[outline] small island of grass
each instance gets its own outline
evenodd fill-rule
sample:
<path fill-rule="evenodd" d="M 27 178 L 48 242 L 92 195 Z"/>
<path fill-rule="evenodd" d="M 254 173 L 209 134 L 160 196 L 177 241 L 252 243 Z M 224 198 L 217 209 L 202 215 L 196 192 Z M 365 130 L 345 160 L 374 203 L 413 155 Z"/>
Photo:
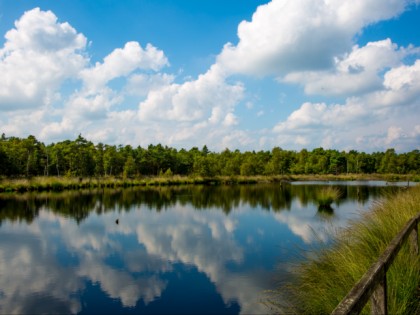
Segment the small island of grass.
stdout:
<path fill-rule="evenodd" d="M 331 206 L 332 203 L 340 198 L 342 194 L 339 188 L 331 186 L 326 186 L 328 187 L 322 187 L 317 194 L 316 198 L 318 203 L 318 209 L 319 211 L 323 211 L 332 212 L 333 210 Z"/>

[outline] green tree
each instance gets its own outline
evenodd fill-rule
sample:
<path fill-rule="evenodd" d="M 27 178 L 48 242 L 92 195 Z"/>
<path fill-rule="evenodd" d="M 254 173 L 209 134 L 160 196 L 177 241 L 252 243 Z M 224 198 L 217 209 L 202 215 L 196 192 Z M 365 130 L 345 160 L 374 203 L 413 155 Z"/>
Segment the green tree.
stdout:
<path fill-rule="evenodd" d="M 216 165 L 214 157 L 212 154 L 205 156 L 201 155 L 197 155 L 194 157 L 193 170 L 194 174 L 204 177 L 211 177 L 217 175 L 215 165 Z"/>
<path fill-rule="evenodd" d="M 295 159 L 294 162 L 291 167 L 291 173 L 296 174 L 304 174 L 306 170 L 306 161 L 308 160 L 309 154 L 307 150 L 306 149 L 302 149 L 300 152 L 295 155 Z"/>
<path fill-rule="evenodd" d="M 380 162 L 379 171 L 381 173 L 397 173 L 397 158 L 396 154 L 395 149 L 388 149 L 383 156 Z"/>
<path fill-rule="evenodd" d="M 347 164 L 345 156 L 339 152 L 335 150 L 330 150 L 328 151 L 330 156 L 329 161 L 329 173 L 332 174 L 338 174 L 346 172 L 346 164 Z"/>
<path fill-rule="evenodd" d="M 95 167 L 94 174 L 97 176 L 103 176 L 105 175 L 104 160 L 104 152 L 105 148 L 103 144 L 102 143 L 98 143 L 95 147 L 94 154 L 94 161 Z"/>
<path fill-rule="evenodd" d="M 125 162 L 122 155 L 115 145 L 105 145 L 105 149 L 103 155 L 104 171 L 105 175 L 110 176 L 117 176 L 122 174 L 123 172 L 124 164 Z"/>
<path fill-rule="evenodd" d="M 131 177 L 134 175 L 135 175 L 136 169 L 135 161 L 132 155 L 128 155 L 124 165 L 124 169 L 123 174 L 124 178 Z"/>

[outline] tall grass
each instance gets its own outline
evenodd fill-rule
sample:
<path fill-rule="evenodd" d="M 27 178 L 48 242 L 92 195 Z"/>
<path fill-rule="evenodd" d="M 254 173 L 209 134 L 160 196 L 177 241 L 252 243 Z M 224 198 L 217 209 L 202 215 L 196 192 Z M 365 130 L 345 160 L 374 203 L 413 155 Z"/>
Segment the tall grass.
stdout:
<path fill-rule="evenodd" d="M 290 178 L 286 176 L 218 176 L 209 178 L 197 176 L 163 175 L 164 176 L 140 177 L 136 178 L 102 177 L 83 178 L 73 177 L 41 177 L 10 179 L 0 179 L 0 192 L 15 192 L 38 191 L 56 191 L 91 188 L 112 188 L 121 187 L 144 186 L 190 185 L 192 184 L 199 185 L 238 184 L 253 184 L 261 182 L 279 182 Z"/>
<path fill-rule="evenodd" d="M 337 233 L 333 245 L 323 249 L 316 253 L 311 253 L 311 257 L 295 266 L 293 271 L 294 279 L 275 293 L 273 304 L 280 308 L 282 312 L 287 312 L 301 314 L 328 314 L 332 311 L 375 261 L 407 222 L 420 211 L 420 185 L 387 198 L 375 204 L 371 211 L 363 214 L 359 220 L 351 222 L 347 229 Z M 410 246 L 406 243 L 402 248 L 387 274 L 388 294 L 388 309 L 390 314 L 413 314 L 418 306 L 418 290 L 420 282 L 420 258 L 410 250 Z M 370 303 L 367 304 L 362 313 L 369 313 Z M 279 302 L 286 295 L 289 303 Z"/>
<path fill-rule="evenodd" d="M 391 175 L 363 174 L 325 175 L 283 175 L 229 176 L 218 176 L 212 177 L 188 176 L 174 175 L 170 176 L 163 174 L 162 176 L 140 177 L 131 178 L 123 177 L 93 177 L 89 178 L 69 177 L 56 177 L 52 176 L 44 177 L 22 178 L 15 179 L 11 178 L 0 178 L 0 192 L 50 191 L 57 191 L 73 189 L 98 188 L 108 187 L 109 188 L 153 185 L 154 186 L 193 184 L 213 185 L 216 184 L 246 184 L 265 183 L 269 182 L 273 183 L 295 181 L 320 180 L 379 180 L 403 180 L 409 182 L 417 179 L 410 175 L 402 175 L 398 177 L 388 177 Z M 416 181 L 420 181 L 419 177 Z"/>
<path fill-rule="evenodd" d="M 332 202 L 338 200 L 341 196 L 342 194 L 339 188 L 331 186 L 327 186 L 322 188 L 317 192 L 316 199 L 320 207 L 321 206 L 330 206 Z"/>

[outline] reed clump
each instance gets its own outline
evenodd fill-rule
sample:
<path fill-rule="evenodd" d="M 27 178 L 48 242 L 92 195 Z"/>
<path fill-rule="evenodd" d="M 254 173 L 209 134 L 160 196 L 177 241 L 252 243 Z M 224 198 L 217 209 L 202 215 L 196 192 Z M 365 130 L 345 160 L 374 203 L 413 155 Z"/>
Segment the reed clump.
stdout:
<path fill-rule="evenodd" d="M 404 189 L 396 195 L 387 197 L 373 206 L 370 212 L 362 214 L 360 219 L 351 222 L 349 226 L 336 234 L 332 245 L 311 254 L 309 258 L 297 264 L 293 270 L 294 279 L 274 293 L 277 298 L 272 299 L 272 304 L 278 307 L 282 312 L 302 314 L 329 314 L 346 295 L 381 254 L 406 223 L 420 211 L 420 186 L 408 189 Z M 388 310 L 390 314 L 414 314 L 419 307 L 418 292 L 420 281 L 420 256 L 413 253 L 407 241 L 400 251 L 387 273 L 388 297 Z M 370 313 L 370 303 L 367 304 L 362 313 L 366 314 Z M 288 303 L 280 302 L 286 293 Z"/>
<path fill-rule="evenodd" d="M 317 200 L 319 206 L 323 207 L 324 206 L 330 206 L 333 202 L 338 200 L 342 195 L 342 194 L 339 188 L 331 186 L 327 186 L 320 189 L 316 196 L 316 200 Z"/>

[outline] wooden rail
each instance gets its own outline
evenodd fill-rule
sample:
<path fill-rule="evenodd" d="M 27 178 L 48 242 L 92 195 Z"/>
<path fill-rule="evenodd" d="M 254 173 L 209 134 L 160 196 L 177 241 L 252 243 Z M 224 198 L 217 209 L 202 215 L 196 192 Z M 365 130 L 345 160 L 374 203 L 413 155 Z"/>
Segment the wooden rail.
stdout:
<path fill-rule="evenodd" d="M 360 280 L 337 306 L 332 313 L 334 315 L 355 314 L 359 314 L 369 299 L 371 299 L 371 314 L 388 314 L 387 305 L 387 285 L 386 274 L 388 269 L 397 255 L 403 244 L 408 238 L 411 245 L 411 250 L 418 255 L 419 254 L 418 233 L 418 225 L 420 221 L 420 213 L 409 221 L 395 238 L 391 242 L 379 258 L 369 269 Z"/>

